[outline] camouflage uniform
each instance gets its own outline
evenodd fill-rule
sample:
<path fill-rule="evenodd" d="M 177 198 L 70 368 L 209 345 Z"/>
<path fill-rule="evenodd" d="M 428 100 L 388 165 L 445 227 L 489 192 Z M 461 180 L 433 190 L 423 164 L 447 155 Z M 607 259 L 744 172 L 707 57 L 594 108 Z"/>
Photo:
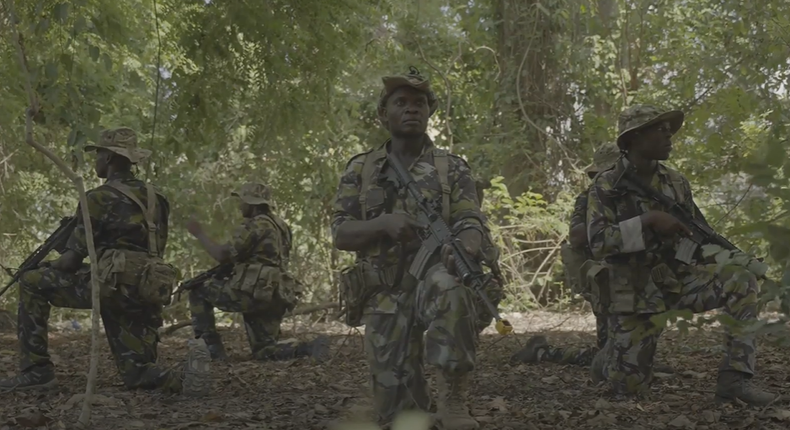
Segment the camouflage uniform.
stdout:
<path fill-rule="evenodd" d="M 405 272 L 401 283 L 391 288 L 375 283 L 378 293 L 366 303 L 363 320 L 365 327 L 364 343 L 371 374 L 370 382 L 379 422 L 388 423 L 402 410 L 417 409 L 428 411 L 431 407 L 429 388 L 423 372 L 423 359 L 438 369 L 440 398 L 438 404 L 439 414 L 449 427 L 453 421 L 460 427 L 474 423 L 464 406 L 469 374 L 474 370 L 478 323 L 473 291 L 456 282 L 436 255 L 423 279 L 417 280 Z M 333 238 L 337 240 L 338 228 L 347 221 L 371 220 L 387 213 L 404 213 L 416 216 L 416 201 L 380 180 L 393 174 L 386 163 L 386 155 L 390 145 L 388 141 L 376 149 L 353 157 L 347 165 L 340 180 L 335 201 L 332 225 Z M 425 134 L 422 153 L 408 169 L 426 196 L 442 208 L 454 233 L 469 229 L 484 231 L 482 215 L 470 169 L 464 160 L 434 146 L 429 137 Z M 358 267 L 366 267 L 366 276 L 371 279 L 385 279 L 391 286 L 399 259 L 407 269 L 421 245 L 418 241 L 402 245 L 399 253 L 392 246 L 387 236 L 356 255 Z M 385 89 L 382 93 L 382 105 L 388 95 L 401 86 L 411 86 L 428 94 L 432 114 L 438 104 L 427 82 L 413 71 L 412 75 L 383 78 Z M 439 173 L 446 168 L 447 177 Z M 360 196 L 365 196 L 364 207 Z M 365 182 L 370 186 L 362 189 Z"/>
<path fill-rule="evenodd" d="M 156 250 L 160 256 L 165 250 L 168 233 L 169 202 L 159 193 L 149 194 L 145 183 L 128 172 L 111 174 L 104 185 L 86 192 L 99 266 L 101 291 L 101 315 L 108 340 L 120 374 L 126 387 L 148 389 L 160 387 L 168 391 L 201 394 L 189 391 L 199 384 L 207 385 L 208 362 L 201 358 L 209 356 L 204 344 L 190 342 L 190 354 L 183 370 L 168 370 L 156 365 L 158 337 L 157 329 L 162 326 L 162 303 L 150 301 L 146 295 L 150 280 L 145 273 L 136 273 L 130 266 L 136 261 L 143 261 L 143 269 L 149 250 L 149 232 L 143 211 L 135 202 L 111 185 L 120 183 L 147 207 L 149 195 L 156 195 L 155 225 Z M 21 355 L 21 374 L 14 378 L 0 382 L 0 389 L 46 388 L 55 384 L 54 371 L 48 351 L 48 322 L 51 306 L 91 310 L 91 276 L 89 264 L 83 264 L 81 269 L 72 274 L 46 265 L 26 272 L 20 277 L 18 327 Z M 125 157 L 135 163 L 148 156 L 150 151 L 136 148 L 136 134 L 130 128 L 119 128 L 102 132 L 100 144 L 85 147 L 86 151 L 103 148 Z M 85 226 L 79 206 L 76 226 L 65 247 L 84 259 L 88 254 Z M 126 267 L 112 265 L 118 258 L 127 258 Z M 169 299 L 172 288 L 163 294 Z M 145 260 L 133 260 L 140 255 Z"/>
<path fill-rule="evenodd" d="M 596 319 L 596 333 L 597 341 L 595 346 L 583 348 L 568 347 L 564 348 L 555 347 L 549 344 L 544 336 L 540 335 L 530 338 L 524 347 L 513 355 L 510 361 L 528 363 L 549 362 L 560 364 L 571 364 L 581 366 L 589 366 L 598 350 L 606 343 L 607 335 L 607 318 L 599 312 L 594 312 Z M 576 262 L 580 264 L 592 256 L 586 241 L 582 243 L 574 243 L 571 239 L 571 243 L 562 245 L 570 249 L 563 250 L 563 261 L 568 283 L 573 291 L 577 291 L 589 302 L 591 300 L 589 291 L 580 289 L 577 271 L 581 268 Z M 614 144 L 606 144 L 594 152 L 593 159 L 593 165 L 586 169 L 587 175 L 592 179 L 600 172 L 609 168 L 615 164 L 620 156 L 620 149 Z M 582 192 L 576 198 L 570 221 L 569 231 L 573 231 L 578 226 L 584 226 L 586 222 L 587 201 L 589 188 Z M 568 252 L 574 252 L 573 258 L 566 257 Z"/>
<path fill-rule="evenodd" d="M 312 342 L 293 345 L 277 343 L 280 333 L 280 325 L 285 313 L 293 309 L 300 293 L 300 286 L 287 271 L 292 243 L 292 233 L 287 223 L 271 211 L 271 209 L 243 221 L 234 232 L 229 247 L 234 268 L 231 278 L 213 278 L 191 290 L 189 296 L 192 324 L 195 337 L 205 340 L 214 359 L 226 359 L 226 354 L 215 324 L 214 307 L 227 312 L 242 312 L 247 334 L 253 357 L 259 360 L 286 360 L 303 356 L 312 355 L 325 360 L 328 348 L 328 339 L 323 336 Z M 231 193 L 247 204 L 259 206 L 269 206 L 271 202 L 270 190 L 263 184 L 247 183 L 237 192 Z"/>
<path fill-rule="evenodd" d="M 619 179 L 624 169 L 634 169 L 626 157 L 614 167 L 597 175 L 589 194 L 587 221 L 588 239 L 594 258 L 605 263 L 589 270 L 585 277 L 591 280 L 595 306 L 609 314 L 609 339 L 603 350 L 596 355 L 591 371 L 594 380 L 607 379 L 618 394 L 640 393 L 647 390 L 653 376 L 653 360 L 658 336 L 663 329 L 651 323 L 651 316 L 673 309 L 687 309 L 696 313 L 720 308 L 740 323 L 735 330 L 728 330 L 725 356 L 721 364 L 717 394 L 720 399 L 739 398 L 747 403 L 764 404 L 774 399 L 772 395 L 756 391 L 744 382 L 754 374 L 755 358 L 755 335 L 740 330 L 741 324 L 756 320 L 758 288 L 754 274 L 744 270 L 729 270 L 717 274 L 715 262 L 705 261 L 698 252 L 693 263 L 687 266 L 674 258 L 677 244 L 661 238 L 651 229 L 643 229 L 640 215 L 652 210 L 664 210 L 656 202 L 649 198 L 619 187 Z M 627 109 L 620 115 L 618 145 L 624 145 L 622 137 L 628 133 L 662 122 L 668 123 L 673 134 L 683 125 L 683 113 L 679 111 L 663 112 L 651 106 L 639 105 Z M 659 163 L 650 186 L 674 200 L 701 222 L 705 220 L 694 201 L 688 180 L 679 173 Z M 599 284 L 598 277 L 606 277 Z"/>

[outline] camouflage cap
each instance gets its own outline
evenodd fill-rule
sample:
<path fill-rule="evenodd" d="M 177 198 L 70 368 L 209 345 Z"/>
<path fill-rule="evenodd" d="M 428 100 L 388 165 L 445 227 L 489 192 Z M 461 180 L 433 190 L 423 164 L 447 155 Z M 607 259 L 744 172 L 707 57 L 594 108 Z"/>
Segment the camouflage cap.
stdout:
<path fill-rule="evenodd" d="M 684 113 L 678 110 L 664 111 L 652 105 L 634 105 L 623 110 L 619 116 L 618 121 L 618 132 L 617 145 L 622 146 L 622 137 L 628 133 L 658 123 L 666 121 L 670 123 L 671 131 L 673 135 L 680 129 L 684 121 Z"/>
<path fill-rule="evenodd" d="M 118 127 L 120 128 L 107 129 L 103 130 L 100 135 L 99 142 L 84 147 L 84 151 L 94 151 L 100 149 L 105 149 L 122 156 L 130 160 L 134 164 L 150 156 L 152 152 L 149 150 L 137 147 L 137 135 L 135 131 L 127 127 Z"/>
<path fill-rule="evenodd" d="M 384 87 L 380 95 L 378 107 L 380 113 L 385 107 L 388 97 L 398 89 L 404 86 L 408 86 L 416 89 L 426 94 L 428 99 L 429 107 L 429 116 L 432 116 L 438 108 L 438 100 L 430 85 L 430 81 L 426 77 L 422 76 L 418 70 L 414 66 L 409 66 L 409 73 L 401 75 L 393 75 L 381 77 Z"/>
<path fill-rule="evenodd" d="M 264 204 L 271 205 L 271 193 L 269 187 L 260 183 L 244 183 L 237 192 L 235 191 L 230 194 L 239 198 L 244 202 L 251 205 L 262 205 Z"/>
<path fill-rule="evenodd" d="M 616 144 L 606 143 L 593 153 L 593 164 L 584 171 L 589 175 L 593 176 L 600 172 L 608 169 L 616 163 L 622 153 L 620 149 Z"/>

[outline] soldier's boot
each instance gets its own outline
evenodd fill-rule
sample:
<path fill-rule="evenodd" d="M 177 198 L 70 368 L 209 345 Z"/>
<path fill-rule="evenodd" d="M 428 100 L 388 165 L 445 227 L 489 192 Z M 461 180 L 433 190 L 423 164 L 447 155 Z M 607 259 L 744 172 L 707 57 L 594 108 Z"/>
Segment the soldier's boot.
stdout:
<path fill-rule="evenodd" d="M 182 384 L 181 389 L 182 394 L 194 397 L 202 397 L 207 395 L 211 388 L 210 368 L 211 354 L 204 340 L 202 339 L 190 339 L 188 342 L 189 349 L 186 360 L 181 371 Z"/>
<path fill-rule="evenodd" d="M 215 332 L 208 332 L 202 334 L 200 338 L 204 340 L 207 347 L 209 351 L 211 359 L 215 361 L 224 361 L 228 359 L 220 334 Z"/>
<path fill-rule="evenodd" d="M 468 373 L 460 376 L 449 376 L 440 371 L 437 375 L 438 388 L 439 394 L 437 404 L 437 419 L 439 428 L 445 430 L 474 430 L 479 428 L 478 422 L 470 416 L 466 403 L 467 402 L 469 375 Z"/>
<path fill-rule="evenodd" d="M 595 355 L 592 361 L 590 368 L 590 378 L 594 384 L 598 384 L 605 380 L 604 372 L 604 368 L 606 361 L 605 349 L 600 349 Z"/>
<path fill-rule="evenodd" d="M 549 346 L 546 338 L 541 335 L 531 337 L 523 348 L 515 353 L 511 358 L 511 363 L 538 363 L 542 355 L 541 352 Z"/>
<path fill-rule="evenodd" d="M 54 372 L 54 368 L 51 364 L 46 366 L 38 366 L 21 373 L 14 377 L 6 379 L 0 380 L 0 393 L 5 393 L 14 391 L 33 390 L 46 390 L 56 388 L 57 382 Z"/>
<path fill-rule="evenodd" d="M 762 390 L 756 387 L 749 381 L 750 375 L 745 373 L 731 370 L 719 371 L 715 397 L 716 402 L 721 403 L 731 402 L 737 399 L 752 406 L 766 406 L 778 399 L 778 395 Z"/>
<path fill-rule="evenodd" d="M 261 356 L 256 358 L 266 361 L 282 361 L 302 357 L 312 357 L 318 362 L 326 361 L 329 357 L 329 346 L 330 342 L 328 336 L 320 335 L 315 340 L 308 342 L 302 342 L 295 345 L 291 344 L 277 344 L 271 352 L 267 351 Z"/>

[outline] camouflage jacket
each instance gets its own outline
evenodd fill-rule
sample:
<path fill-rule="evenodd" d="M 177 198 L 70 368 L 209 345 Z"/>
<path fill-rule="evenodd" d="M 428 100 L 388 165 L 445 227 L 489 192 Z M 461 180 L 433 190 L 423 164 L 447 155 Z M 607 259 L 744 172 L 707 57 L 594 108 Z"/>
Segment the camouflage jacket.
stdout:
<path fill-rule="evenodd" d="M 593 258 L 605 261 L 609 267 L 607 303 L 612 313 L 655 313 L 665 311 L 664 293 L 679 291 L 680 285 L 669 281 L 679 279 L 679 274 L 688 272 L 693 269 L 674 259 L 677 242 L 664 240 L 652 230 L 642 228 L 640 215 L 651 210 L 663 210 L 661 206 L 652 199 L 624 189 L 617 183 L 624 168 L 633 168 L 625 157 L 615 167 L 599 174 L 589 192 L 586 222 L 588 238 Z M 676 201 L 704 223 L 704 218 L 693 200 L 690 185 L 687 179 L 678 172 L 660 163 L 650 185 Z M 658 279 L 655 271 L 660 265 L 676 276 Z"/>
<path fill-rule="evenodd" d="M 234 264 L 241 264 L 260 263 L 266 266 L 278 267 L 287 270 L 292 244 L 292 234 L 289 226 L 274 213 L 256 215 L 252 218 L 246 219 L 234 230 L 231 240 L 228 244 L 231 250 L 231 258 Z"/>
<path fill-rule="evenodd" d="M 148 233 L 143 212 L 133 201 L 106 183 L 87 192 L 88 210 L 91 220 L 94 244 L 99 258 L 106 249 L 115 249 L 148 252 Z M 157 245 L 161 256 L 164 252 L 168 236 L 169 203 L 165 197 L 158 193 L 156 221 L 158 229 Z M 78 205 L 76 216 L 77 224 L 67 243 L 67 249 L 74 251 L 84 258 L 88 256 L 85 228 L 80 206 Z M 144 182 L 136 178 L 130 173 L 111 175 L 106 181 L 118 181 L 130 188 L 134 194 L 143 204 L 148 205 L 146 187 Z"/>
<path fill-rule="evenodd" d="M 446 155 L 448 160 L 449 212 L 448 224 L 455 233 L 468 229 L 475 229 L 483 233 L 483 217 L 478 199 L 474 181 L 468 164 L 461 158 L 436 147 L 426 135 L 426 143 L 421 154 L 408 169 L 427 197 L 442 206 L 442 188 L 434 158 L 437 154 Z M 366 210 L 365 219 L 373 219 L 387 212 L 400 213 L 404 212 L 416 216 L 416 202 L 410 197 L 402 198 L 402 192 L 397 196 L 385 190 L 385 185 L 382 181 L 388 174 L 386 155 L 381 149 L 388 147 L 389 140 L 375 150 L 354 156 L 348 163 L 340 180 L 333 207 L 332 234 L 335 239 L 338 227 L 347 221 L 363 219 L 360 198 L 362 183 L 362 172 L 366 157 L 375 154 L 380 158 L 374 160 L 373 178 L 366 192 Z M 367 258 L 377 267 L 390 267 L 396 264 L 401 256 L 396 253 L 396 248 L 387 246 L 385 240 L 379 240 L 368 249 L 357 253 L 358 258 Z M 421 245 L 417 240 L 407 246 L 407 258 L 410 262 Z"/>

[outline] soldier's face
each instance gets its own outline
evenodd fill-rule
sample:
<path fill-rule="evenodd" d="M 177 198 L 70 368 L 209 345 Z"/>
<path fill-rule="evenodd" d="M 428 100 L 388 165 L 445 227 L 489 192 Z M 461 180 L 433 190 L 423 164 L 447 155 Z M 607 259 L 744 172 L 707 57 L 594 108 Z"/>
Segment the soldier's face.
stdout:
<path fill-rule="evenodd" d="M 98 149 L 96 153 L 95 162 L 95 170 L 97 177 L 101 178 L 103 179 L 107 177 L 109 163 L 112 153 L 104 149 Z"/>
<path fill-rule="evenodd" d="M 386 106 L 386 116 L 388 121 L 390 133 L 394 136 L 407 137 L 413 137 L 422 136 L 425 132 L 427 128 L 430 109 L 428 103 L 428 99 L 426 94 L 411 87 L 401 87 L 392 94 L 387 101 Z"/>
<path fill-rule="evenodd" d="M 242 214 L 243 217 L 247 218 L 251 218 L 253 214 L 253 206 L 242 201 L 240 203 L 240 210 Z"/>
<path fill-rule="evenodd" d="M 630 150 L 638 153 L 645 158 L 652 160 L 664 160 L 668 159 L 672 150 L 672 143 L 671 139 L 672 135 L 671 127 L 669 122 L 662 122 L 639 131 L 639 139 L 635 139 Z"/>

